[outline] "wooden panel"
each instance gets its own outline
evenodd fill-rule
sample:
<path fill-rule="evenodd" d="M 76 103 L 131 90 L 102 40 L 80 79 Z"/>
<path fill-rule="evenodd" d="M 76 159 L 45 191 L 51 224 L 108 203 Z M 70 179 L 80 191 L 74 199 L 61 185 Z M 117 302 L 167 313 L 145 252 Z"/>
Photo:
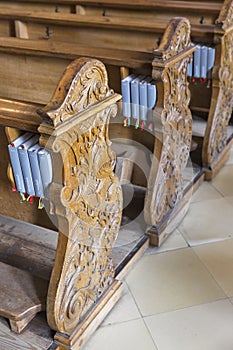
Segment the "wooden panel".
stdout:
<path fill-rule="evenodd" d="M 6 320 L 0 317 L 0 343 L 1 349 L 8 350 L 47 350 L 52 343 L 52 336 L 46 326 L 45 321 L 41 321 L 40 317 L 36 318 L 22 334 L 14 334 L 10 329 L 8 324 Z M 42 335 L 43 331 L 47 336 Z"/>
<path fill-rule="evenodd" d="M 37 109 L 42 108 L 43 105 L 39 104 L 26 103 L 19 101 L 0 98 L 0 124 L 6 126 L 14 127 L 16 128 L 20 126 L 20 130 L 25 130 L 30 131 L 36 133 L 39 125 L 42 121 L 42 119 L 36 112 Z"/>
<path fill-rule="evenodd" d="M 47 1 L 42 5 L 41 3 L 32 1 L 31 2 L 25 1 L 1 1 L 0 4 L 0 8 L 11 10 L 16 10 L 24 8 L 24 10 L 37 11 L 41 11 L 41 9 L 45 12 L 56 12 L 69 13 L 73 11 L 73 7 L 69 5 L 67 6 L 65 1 L 64 4 L 60 4 L 59 1 Z"/>
<path fill-rule="evenodd" d="M 19 333 L 23 330 L 35 315 L 38 312 L 44 309 L 47 295 L 48 285 L 48 281 L 34 276 L 22 270 L 0 262 L 0 280 L 1 278 L 0 291 L 1 296 L 0 305 L 0 315 L 10 319 L 12 330 Z"/>
<path fill-rule="evenodd" d="M 61 64 L 60 68 L 64 68 L 70 61 L 80 57 L 94 57 L 101 60 L 106 64 L 114 65 L 119 67 L 124 66 L 132 68 L 143 69 L 149 65 L 151 69 L 151 63 L 154 57 L 153 53 L 145 52 L 139 52 L 131 50 L 120 50 L 116 48 L 100 48 L 81 45 L 73 45 L 72 43 L 68 43 L 57 41 L 52 42 L 49 40 L 23 40 L 16 38 L 0 38 L 0 51 L 5 53 L 20 54 L 24 53 L 25 56 L 35 56 L 40 57 L 53 58 L 53 60 L 45 59 L 43 60 L 45 67 L 50 67 L 50 63 L 52 68 L 51 73 L 50 71 L 51 76 L 56 68 L 56 62 L 59 66 L 59 60 L 56 60 L 55 57 L 65 59 Z M 51 78 L 47 79 L 47 83 L 50 82 Z M 38 75 L 43 73 L 40 69 Z M 31 61 L 37 61 L 31 57 Z"/>
<path fill-rule="evenodd" d="M 50 40 L 69 42 L 85 45 L 90 42 L 92 47 L 115 48 L 129 50 L 150 52 L 158 47 L 158 43 L 162 36 L 162 33 L 157 34 L 155 31 L 151 30 L 151 32 L 147 31 L 131 30 L 130 31 L 118 28 L 119 29 L 112 29 L 107 26 L 98 28 L 92 27 L 87 24 L 83 27 L 65 27 L 52 24 L 49 24 L 49 29 L 51 33 Z M 48 26 L 45 24 L 28 23 L 28 33 L 30 39 L 40 39 L 46 37 L 46 31 Z"/>
<path fill-rule="evenodd" d="M 22 55 L 21 56 L 9 55 L 2 52 L 0 56 L 0 73 L 1 77 L 0 96 L 7 98 L 11 98 L 39 103 L 48 103 L 58 82 L 60 77 L 64 70 L 67 62 L 63 62 L 55 59 L 30 57 Z"/>
<path fill-rule="evenodd" d="M 221 9 L 222 5 L 221 1 L 217 2 L 197 1 L 147 1 L 140 0 L 136 1 L 126 1 L 122 0 L 110 1 L 109 0 L 98 2 L 93 0 L 87 1 L 79 1 L 79 4 L 83 6 L 86 15 L 92 15 L 117 16 L 127 16 L 143 18 L 149 18 L 165 20 L 174 16 L 183 16 L 189 18 L 192 24 L 199 24 L 204 22 L 206 24 L 214 24 L 215 21 Z"/>
<path fill-rule="evenodd" d="M 17 237 L 18 236 L 11 236 L 7 233 L 2 233 L 2 228 L 0 228 L 0 243 L 1 241 L 0 250 L 0 260 L 3 262 L 30 272 L 37 276 L 49 279 L 51 274 L 52 269 L 55 258 L 55 251 L 39 245 Z"/>
<path fill-rule="evenodd" d="M 111 44 L 117 33 L 122 40 L 126 34 L 132 39 L 128 41 L 128 46 L 124 47 L 137 49 L 137 37 L 141 46 L 140 50 L 148 50 L 147 46 L 151 47 L 153 42 L 160 38 L 172 16 L 180 16 L 183 14 L 176 12 L 169 13 L 161 11 L 153 13 L 149 12 L 137 13 L 122 10 L 116 14 L 108 11 L 106 16 L 92 14 L 83 16 L 83 15 L 39 12 L 11 11 L 0 8 L 0 18 L 5 19 L 9 19 L 9 21 L 18 20 L 27 23 L 28 30 L 30 33 L 30 38 L 48 38 L 49 31 L 49 38 L 56 40 L 82 40 L 82 36 L 79 38 L 80 31 L 84 32 L 85 44 L 88 40 L 89 35 L 93 32 L 96 34 L 93 42 L 95 46 L 111 47 Z M 183 16 L 188 16 L 192 22 L 192 35 L 201 37 L 213 35 L 215 27 L 215 17 L 210 20 L 207 19 L 208 15 L 203 16 L 199 16 L 192 20 L 192 13 L 184 13 Z M 117 45 L 118 48 L 123 47 L 120 41 Z M 71 33 L 76 34 L 76 38 L 73 39 Z M 151 36 L 153 33 L 152 43 L 148 36 Z M 147 43 L 143 44 L 142 36 Z"/>
<path fill-rule="evenodd" d="M 0 22 L 0 36 L 7 36 L 7 37 L 12 35 L 13 25 L 13 23 L 12 23 L 7 20 L 5 20 L 1 19 Z"/>

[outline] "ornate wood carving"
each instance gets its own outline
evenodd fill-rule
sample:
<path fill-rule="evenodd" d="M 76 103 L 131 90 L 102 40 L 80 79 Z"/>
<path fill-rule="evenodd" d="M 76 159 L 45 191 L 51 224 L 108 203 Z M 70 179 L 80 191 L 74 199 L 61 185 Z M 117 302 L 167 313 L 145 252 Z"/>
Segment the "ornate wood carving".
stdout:
<path fill-rule="evenodd" d="M 95 63 L 92 59 L 83 66 L 80 60 L 80 68 L 77 73 L 77 60 L 72 62 L 65 71 L 61 79 L 51 100 L 51 101 L 43 111 L 39 111 L 39 113 L 51 119 L 53 125 L 56 126 L 80 112 L 85 110 L 96 103 L 112 95 L 113 91 L 108 87 L 108 78 L 107 73 L 102 62 L 95 60 Z M 70 74 L 66 74 L 68 70 Z"/>
<path fill-rule="evenodd" d="M 219 24 L 225 30 L 226 30 L 232 26 L 233 10 L 233 1 L 231 0 L 225 0 L 222 7 L 221 11 L 217 20 L 216 19 L 216 24 Z"/>
<path fill-rule="evenodd" d="M 121 97 L 111 92 L 111 96 L 106 99 L 110 91 L 107 84 L 107 76 L 104 65 L 96 60 L 79 60 L 75 62 L 79 71 L 71 84 L 68 92 L 69 98 L 65 99 L 63 104 L 54 112 L 46 112 L 53 120 L 55 124 L 63 122 L 52 132 L 45 125 L 40 127 L 43 144 L 47 140 L 47 147 L 53 151 L 54 157 L 54 180 L 50 188 L 50 201 L 53 206 L 58 220 L 59 236 L 56 259 L 50 283 L 47 306 L 48 322 L 52 328 L 62 333 L 71 333 L 88 310 L 94 305 L 97 300 L 113 281 L 114 277 L 114 265 L 109 255 L 118 232 L 121 219 L 122 197 L 121 189 L 118 179 L 113 171 L 115 163 L 115 156 L 109 147 L 111 143 L 108 138 L 108 128 L 109 118 L 115 116 L 117 112 L 116 102 Z M 80 96 L 73 109 L 70 101 Z M 70 74 L 69 67 L 65 74 Z M 100 90 L 102 94 L 102 101 L 99 94 Z"/>
<path fill-rule="evenodd" d="M 174 47 L 180 47 L 180 55 L 173 60 L 169 60 L 162 65 L 158 59 L 155 59 L 153 63 L 153 76 L 162 82 L 163 90 L 163 97 L 161 118 L 162 126 L 162 134 L 161 139 L 155 143 L 154 157 L 152 164 L 148 187 L 145 209 L 145 218 L 148 224 L 154 226 L 160 224 L 182 198 L 183 194 L 182 173 L 187 163 L 191 143 L 192 129 L 192 122 L 191 113 L 189 109 L 190 93 L 188 88 L 187 75 L 187 66 L 191 59 L 191 55 L 193 50 L 190 43 L 190 27 L 188 21 L 184 19 L 178 19 L 176 23 L 171 23 L 164 35 L 169 34 L 170 42 L 170 46 L 167 44 L 165 57 L 169 59 L 174 52 Z M 183 52 L 179 43 L 184 39 L 187 46 L 183 46 Z M 154 117 L 159 111 L 155 110 Z M 171 50 L 171 56 L 169 53 L 169 46 Z M 179 31 L 175 30 L 178 25 Z M 162 48 L 164 46 L 162 41 Z"/>
<path fill-rule="evenodd" d="M 158 49 L 154 51 L 156 57 L 162 57 L 165 61 L 175 56 L 185 50 L 191 46 L 190 35 L 190 30 L 191 32 L 189 21 L 185 18 L 177 17 L 172 19 L 169 24 L 164 34 L 161 42 Z"/>
<path fill-rule="evenodd" d="M 212 98 L 207 128 L 204 140 L 203 153 L 203 162 L 205 167 L 211 168 L 213 163 L 224 149 L 227 143 L 227 127 L 232 114 L 233 98 L 233 10 L 233 4 L 231 4 L 231 13 L 228 13 L 227 21 L 231 22 L 231 28 L 229 28 L 221 38 L 221 47 L 220 66 L 215 68 L 214 81 L 212 94 Z"/>

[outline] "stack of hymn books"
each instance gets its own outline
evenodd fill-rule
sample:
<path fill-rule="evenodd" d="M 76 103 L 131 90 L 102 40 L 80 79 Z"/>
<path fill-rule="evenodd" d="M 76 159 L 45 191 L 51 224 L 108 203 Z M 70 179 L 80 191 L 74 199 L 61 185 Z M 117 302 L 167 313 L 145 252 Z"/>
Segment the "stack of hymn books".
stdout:
<path fill-rule="evenodd" d="M 25 194 L 31 196 L 36 196 L 42 198 L 46 198 L 47 194 L 48 187 L 52 180 L 52 163 L 51 154 L 44 148 L 39 145 L 39 136 L 28 132 L 22 135 L 8 145 L 9 154 L 15 182 L 16 189 L 22 194 Z"/>
<path fill-rule="evenodd" d="M 188 65 L 188 71 L 187 75 L 190 77 L 202 79 L 206 80 L 211 79 L 212 79 L 212 69 L 214 65 L 215 57 L 215 48 L 210 47 L 202 45 L 194 45 L 196 46 L 196 50 L 194 51 L 193 58 L 192 62 Z"/>
<path fill-rule="evenodd" d="M 157 96 L 157 90 L 155 81 L 152 77 L 148 76 L 138 75 L 131 74 L 125 78 L 121 81 L 122 103 L 122 113 L 125 120 L 125 124 L 128 125 L 135 124 L 136 128 L 140 126 L 143 128 L 153 122 L 152 115 L 152 111 L 155 107 Z"/>

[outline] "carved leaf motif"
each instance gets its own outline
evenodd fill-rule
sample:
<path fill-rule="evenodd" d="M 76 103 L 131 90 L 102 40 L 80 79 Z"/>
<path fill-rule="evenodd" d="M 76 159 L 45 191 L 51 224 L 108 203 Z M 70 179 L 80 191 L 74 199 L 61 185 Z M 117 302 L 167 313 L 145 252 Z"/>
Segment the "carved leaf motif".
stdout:
<path fill-rule="evenodd" d="M 113 281 L 114 277 L 114 265 L 109 255 L 119 230 L 121 220 L 122 204 L 122 190 L 118 179 L 114 173 L 115 156 L 110 148 L 111 143 L 108 137 L 108 126 L 110 117 L 115 117 L 117 110 L 116 102 L 122 97 L 109 89 L 106 69 L 102 63 L 94 59 L 81 58 L 71 63 L 63 75 L 56 90 L 52 100 L 40 113 L 46 118 L 51 117 L 53 124 L 44 123 L 40 126 L 41 138 L 53 155 L 53 170 L 54 178 L 50 188 L 49 199 L 54 212 L 54 216 L 58 223 L 59 237 L 56 258 L 50 282 L 47 303 L 47 316 L 50 327 L 55 330 L 66 334 L 72 332 L 79 322 Z"/>
<path fill-rule="evenodd" d="M 112 260 L 108 258 L 109 252 L 105 249 L 89 247 L 70 240 L 68 249 L 69 249 L 71 259 L 67 261 L 67 265 L 65 287 L 62 291 L 57 321 L 58 329 L 62 332 L 69 333 L 74 329 L 78 322 L 90 308 L 100 296 L 103 291 L 111 284 L 114 276 L 114 268 Z"/>
<path fill-rule="evenodd" d="M 192 134 L 192 120 L 191 113 L 189 109 L 190 94 L 187 81 L 187 66 L 190 60 L 189 55 L 170 67 L 165 68 L 162 75 L 165 93 L 164 98 L 164 108 L 162 112 L 163 136 L 161 153 L 159 161 L 159 166 L 156 173 L 151 176 L 149 180 L 149 191 L 147 195 L 151 199 L 150 210 L 151 211 L 150 224 L 154 226 L 161 223 L 166 214 L 172 210 L 183 195 L 183 190 L 182 173 L 186 165 L 188 160 Z M 158 163 L 158 159 L 154 159 L 154 163 Z M 156 166 L 152 162 L 152 168 Z"/>
<path fill-rule="evenodd" d="M 213 118 L 208 142 L 207 157 L 207 162 L 206 166 L 209 166 L 219 155 L 225 147 L 227 143 L 227 128 L 229 121 L 231 117 L 233 104 L 233 29 L 225 34 L 222 38 L 221 53 L 221 65 L 219 71 L 219 91 L 216 105 Z"/>
<path fill-rule="evenodd" d="M 52 120 L 54 125 L 55 126 L 61 123 L 75 115 L 85 110 L 89 107 L 102 100 L 112 95 L 113 91 L 109 89 L 108 84 L 108 80 L 106 70 L 102 62 L 93 59 L 86 62 L 81 68 L 76 75 L 71 84 L 63 102 L 57 109 L 49 111 L 47 114 Z"/>
<path fill-rule="evenodd" d="M 224 30 L 226 30 L 230 28 L 233 24 L 233 4 L 232 0 L 225 0 L 222 7 L 220 14 L 217 20 L 216 19 L 216 24 L 220 24 Z"/>
<path fill-rule="evenodd" d="M 114 268 L 113 263 L 109 256 L 114 242 L 118 233 L 121 220 L 122 196 L 119 181 L 113 171 L 115 160 L 114 155 L 110 148 L 107 125 L 111 116 L 115 116 L 117 110 L 116 105 L 111 105 L 92 117 L 88 117 L 89 123 L 79 123 L 73 128 L 57 137 L 53 144 L 53 150 L 61 154 L 64 166 L 64 184 L 60 198 L 62 207 L 66 209 L 66 230 L 64 224 L 62 234 L 67 235 L 69 239 L 67 243 L 66 252 L 56 298 L 57 312 L 55 316 L 56 329 L 63 333 L 70 333 L 88 310 L 113 280 L 114 276 Z M 57 216 L 61 215 L 60 205 L 55 204 Z M 64 223 L 64 216 L 60 218 Z"/>
<path fill-rule="evenodd" d="M 161 42 L 158 49 L 154 51 L 155 55 L 164 59 L 162 60 L 167 60 L 173 57 L 184 50 L 191 46 L 190 35 L 190 24 L 188 20 L 184 18 L 176 18 L 171 20 L 164 34 Z"/>

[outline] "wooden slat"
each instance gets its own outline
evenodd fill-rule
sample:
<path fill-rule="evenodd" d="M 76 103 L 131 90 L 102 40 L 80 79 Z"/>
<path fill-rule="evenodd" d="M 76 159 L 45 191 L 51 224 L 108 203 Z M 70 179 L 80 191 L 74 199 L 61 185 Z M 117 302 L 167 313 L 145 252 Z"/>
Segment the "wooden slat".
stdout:
<path fill-rule="evenodd" d="M 49 230 L 18 220 L 6 216 L 0 215 L 0 261 L 20 268 L 42 278 L 49 279 L 54 262 L 57 243 L 57 232 Z M 115 267 L 118 273 L 120 273 L 134 256 L 145 242 L 144 236 L 145 226 L 135 220 L 124 225 L 122 227 L 119 232 L 118 236 L 111 253 L 111 257 L 114 261 Z"/>
<path fill-rule="evenodd" d="M 112 1 L 106 0 L 97 1 L 93 0 L 82 0 L 77 2 L 81 5 L 103 6 L 128 8 L 136 8 L 134 7 L 145 9 L 167 9 L 169 12 L 169 9 L 175 10 L 179 9 L 183 11 L 187 10 L 191 10 L 194 12 L 200 12 L 207 11 L 215 13 L 219 12 L 223 4 L 212 2 L 213 1 L 206 2 L 208 1 L 202 2 L 198 1 L 192 2 L 194 1 L 165 1 L 167 0 L 159 1 L 137 0 L 132 1 L 126 0 L 127 1 L 121 0 L 116 0 Z"/>
<path fill-rule="evenodd" d="M 75 45 L 70 43 L 41 40 L 32 40 L 13 38 L 14 37 L 8 38 L 0 37 L 0 52 L 15 54 L 21 54 L 39 56 L 54 57 L 68 59 L 72 60 L 82 56 L 100 59 L 106 64 L 115 65 L 120 67 L 123 66 L 134 68 L 141 68 L 151 63 L 154 57 L 152 53 L 140 52 L 136 52 L 128 50 L 110 49 L 93 47 L 81 45 Z"/>
<path fill-rule="evenodd" d="M 48 282 L 43 279 L 35 277 L 27 272 L 0 262 L 0 278 L 1 282 L 0 287 L 0 293 L 1 297 L 0 304 L 0 315 L 9 319 L 13 330 L 20 333 L 27 325 L 36 314 L 45 308 L 45 305 L 48 287 Z"/>
<path fill-rule="evenodd" d="M 170 19 L 170 16 L 167 17 L 167 21 L 163 21 L 155 20 L 148 18 L 146 20 L 142 18 L 118 17 L 104 17 L 87 15 L 83 16 L 83 15 L 60 13 L 50 13 L 42 12 L 34 11 L 36 12 L 13 10 L 9 11 L 9 10 L 0 9 L 0 18 L 6 20 L 5 19 L 38 22 L 36 23 L 55 24 L 65 26 L 70 26 L 81 27 L 85 26 L 91 29 L 91 27 L 120 29 L 124 30 L 148 32 L 163 33 Z M 215 25 L 193 24 L 192 27 L 192 33 L 202 35 L 209 33 L 214 33 Z"/>
<path fill-rule="evenodd" d="M 73 26 L 77 27 L 81 26 L 96 27 L 105 27 L 109 28 L 134 30 L 149 31 L 155 31 L 161 33 L 163 33 L 167 25 L 167 23 L 163 21 L 146 21 L 142 19 L 127 18 L 125 21 L 125 17 L 121 18 L 113 17 L 104 17 L 84 16 L 75 14 L 57 13 L 37 12 L 39 11 L 31 12 L 32 11 L 10 10 L 12 11 L 0 9 L 0 18 L 5 19 L 27 21 L 31 21 L 39 23 L 53 24 L 57 24 L 65 26 Z"/>
<path fill-rule="evenodd" d="M 194 1 L 196 2 L 190 1 L 170 1 L 162 0 L 164 1 L 142 0 L 130 0 L 132 1 L 126 0 L 113 0 L 115 1 L 105 0 L 98 1 L 92 0 L 50 0 L 49 3 L 54 4 L 63 4 L 82 5 L 103 6 L 101 7 L 107 6 L 111 7 L 136 8 L 134 7 L 143 8 L 156 9 L 167 8 L 187 10 L 187 9 L 199 12 L 207 11 L 216 13 L 219 12 L 222 6 L 222 3 L 211 1 Z M 18 2 L 22 2 L 29 3 L 27 2 L 35 3 L 39 1 L 35 0 L 18 0 Z M 40 3 L 48 3 L 48 0 L 40 0 Z M 10 3 L 15 1 L 9 0 Z"/>
<path fill-rule="evenodd" d="M 42 118 L 35 111 L 43 106 L 39 104 L 25 103 L 27 102 L 12 100 L 8 99 L 0 98 L 0 124 L 6 126 L 15 127 L 19 127 L 23 130 L 25 130 L 33 132 L 37 132 L 38 127 L 42 121 Z"/>
<path fill-rule="evenodd" d="M 41 317 L 37 317 L 29 326 L 22 334 L 15 334 L 11 331 L 7 322 L 4 318 L 0 317 L 0 348 L 3 350 L 47 350 L 52 343 L 52 337 L 49 333 L 48 326 L 46 328 L 46 323 L 41 321 Z M 41 335 L 46 332 L 46 335 Z"/>
<path fill-rule="evenodd" d="M 51 274 L 55 257 L 55 250 L 40 246 L 40 245 L 23 239 L 19 237 L 0 232 L 0 260 L 15 267 L 19 267 L 24 270 L 32 273 L 37 276 L 49 279 Z"/>

